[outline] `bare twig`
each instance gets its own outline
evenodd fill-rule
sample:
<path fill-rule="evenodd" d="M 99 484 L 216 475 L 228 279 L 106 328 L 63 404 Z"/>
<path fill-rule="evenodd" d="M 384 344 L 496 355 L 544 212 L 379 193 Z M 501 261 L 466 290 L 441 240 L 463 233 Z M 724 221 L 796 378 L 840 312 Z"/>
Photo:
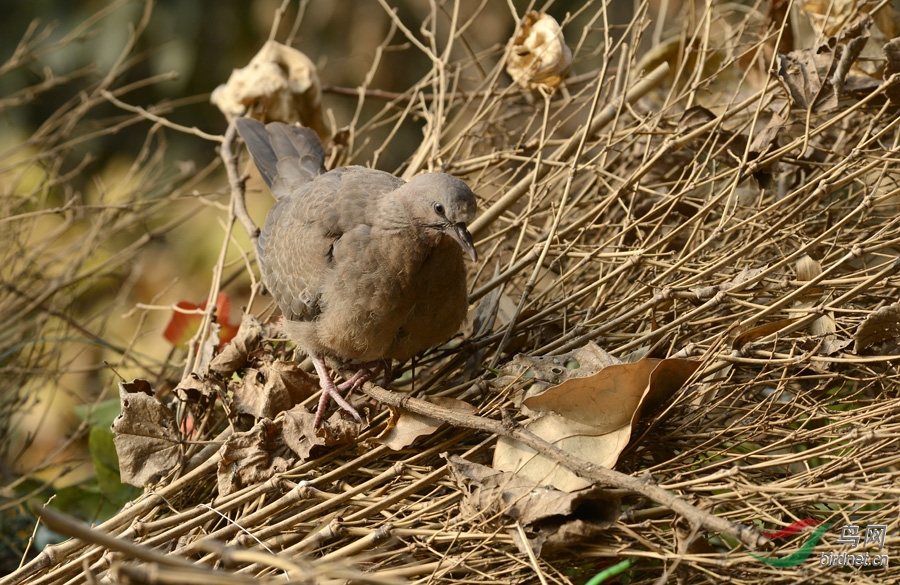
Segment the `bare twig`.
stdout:
<path fill-rule="evenodd" d="M 645 496 L 668 507 L 693 523 L 736 539 L 753 550 L 769 541 L 761 536 L 755 527 L 733 523 L 698 509 L 656 485 L 651 480 L 637 478 L 589 463 L 547 442 L 528 431 L 516 425 L 510 420 L 503 423 L 489 419 L 457 412 L 399 393 L 386 390 L 368 382 L 361 388 L 366 394 L 383 403 L 458 426 L 487 432 L 512 439 L 561 464 L 581 477 L 605 485 L 628 490 Z"/>

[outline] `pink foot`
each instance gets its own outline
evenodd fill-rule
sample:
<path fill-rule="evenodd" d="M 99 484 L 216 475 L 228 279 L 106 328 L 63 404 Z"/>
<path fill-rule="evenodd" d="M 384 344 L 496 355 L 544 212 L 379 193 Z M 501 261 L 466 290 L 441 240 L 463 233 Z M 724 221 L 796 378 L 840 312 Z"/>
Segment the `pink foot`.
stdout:
<path fill-rule="evenodd" d="M 359 414 L 342 396 L 339 389 L 335 384 L 329 372 L 322 356 L 316 355 L 312 355 L 312 360 L 315 368 L 320 379 L 320 384 L 322 391 L 316 412 L 316 417 L 314 423 L 314 428 L 318 428 L 323 420 L 329 399 L 333 399 L 340 408 L 352 415 L 357 422 L 362 425 L 363 421 Z M 341 384 L 341 389 L 349 383 L 359 376 L 371 376 L 370 372 L 362 369 L 349 380 Z M 364 379 L 353 383 L 363 383 L 368 377 Z M 352 388 L 354 384 L 350 384 L 348 387 Z"/>
<path fill-rule="evenodd" d="M 345 392 L 357 388 L 370 379 L 375 374 L 366 367 L 361 367 L 352 377 L 338 385 L 337 388 L 340 392 Z"/>

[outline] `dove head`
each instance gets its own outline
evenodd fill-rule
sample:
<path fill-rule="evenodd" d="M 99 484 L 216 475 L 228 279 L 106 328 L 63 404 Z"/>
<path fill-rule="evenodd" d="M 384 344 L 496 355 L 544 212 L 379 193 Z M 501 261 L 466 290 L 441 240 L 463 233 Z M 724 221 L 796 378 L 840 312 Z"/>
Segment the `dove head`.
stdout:
<path fill-rule="evenodd" d="M 430 173 L 418 176 L 403 186 L 405 203 L 411 222 L 421 230 L 426 237 L 437 240 L 443 235 L 451 237 L 474 262 L 478 260 L 472 237 L 466 226 L 474 219 L 476 211 L 476 202 L 474 194 L 462 180 L 443 173 Z"/>

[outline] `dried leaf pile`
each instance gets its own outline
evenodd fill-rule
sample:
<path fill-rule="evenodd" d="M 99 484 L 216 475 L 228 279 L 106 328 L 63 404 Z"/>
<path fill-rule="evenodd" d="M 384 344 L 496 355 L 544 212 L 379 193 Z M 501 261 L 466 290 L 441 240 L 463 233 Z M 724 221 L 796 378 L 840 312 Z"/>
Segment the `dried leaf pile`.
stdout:
<path fill-rule="evenodd" d="M 472 268 L 471 322 L 462 336 L 395 371 L 396 404 L 386 407 L 370 384 L 354 398 L 370 418 L 361 431 L 336 415 L 324 432 L 316 432 L 299 401 L 311 403 L 317 384 L 293 360 L 292 348 L 278 341 L 274 313 L 259 301 L 230 346 L 198 343 L 173 399 L 178 408 L 160 413 L 147 386 L 122 384 L 123 398 L 149 410 L 136 423 L 160 422 L 170 435 L 123 424 L 121 434 L 153 437 L 158 473 L 137 465 L 136 480 L 157 482 L 143 498 L 103 525 L 103 531 L 176 561 L 153 559 L 156 583 L 214 570 L 221 582 L 346 579 L 376 582 L 540 582 L 579 583 L 628 558 L 622 583 L 651 583 L 662 577 L 685 583 L 883 583 L 897 580 L 895 568 L 829 566 L 819 560 L 843 552 L 894 554 L 899 544 L 900 310 L 900 131 L 897 53 L 889 5 L 874 13 L 798 10 L 812 32 L 780 27 L 787 14 L 712 9 L 654 51 L 637 51 L 639 26 L 607 39 L 599 1 L 560 21 L 572 60 L 519 86 L 505 76 L 506 63 L 528 36 L 520 29 L 505 47 L 477 57 L 452 45 L 463 38 L 436 31 L 428 40 L 395 14 L 392 44 L 407 43 L 434 61 L 430 72 L 406 92 L 389 98 L 372 118 L 337 133 L 329 148 L 331 166 L 366 163 L 355 158 L 372 129 L 422 123 L 422 142 L 401 170 L 405 177 L 436 168 L 464 178 L 478 196 L 481 215 L 471 227 L 482 260 Z M 499 441 L 484 418 L 508 429 L 554 427 L 547 435 L 559 447 L 665 490 L 695 510 L 772 536 L 757 549 L 632 489 L 599 485 L 552 455 L 540 462 L 513 437 Z M 107 543 L 64 546 L 29 565 L 28 583 L 75 583 L 108 570 Z M 842 526 L 886 526 L 882 548 L 838 542 Z M 774 566 L 756 558 L 782 559 L 799 549 L 816 524 L 831 524 L 807 560 Z M 118 579 L 150 580 L 149 566 L 126 560 L 112 565 Z M 185 420 L 192 420 L 191 438 L 172 467 L 171 432 L 185 436 Z M 222 154 L 227 161 L 240 148 L 230 131 Z M 804 529 L 784 537 L 772 533 L 808 519 Z M 385 98 L 363 86 L 360 100 Z M 571 494 L 546 487 L 577 487 L 594 485 Z"/>

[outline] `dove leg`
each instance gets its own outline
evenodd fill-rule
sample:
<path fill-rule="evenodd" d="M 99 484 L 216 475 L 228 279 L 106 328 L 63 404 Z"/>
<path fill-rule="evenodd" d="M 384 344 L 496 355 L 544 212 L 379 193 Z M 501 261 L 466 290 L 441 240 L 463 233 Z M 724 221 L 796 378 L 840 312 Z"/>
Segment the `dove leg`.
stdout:
<path fill-rule="evenodd" d="M 362 419 L 358 413 L 342 396 L 334 382 L 321 355 L 312 355 L 312 360 L 315 368 L 320 379 L 320 384 L 322 392 L 318 405 L 314 424 L 314 428 L 318 428 L 322 422 L 329 399 L 333 399 L 339 407 L 350 414 L 361 424 L 363 423 Z"/>

